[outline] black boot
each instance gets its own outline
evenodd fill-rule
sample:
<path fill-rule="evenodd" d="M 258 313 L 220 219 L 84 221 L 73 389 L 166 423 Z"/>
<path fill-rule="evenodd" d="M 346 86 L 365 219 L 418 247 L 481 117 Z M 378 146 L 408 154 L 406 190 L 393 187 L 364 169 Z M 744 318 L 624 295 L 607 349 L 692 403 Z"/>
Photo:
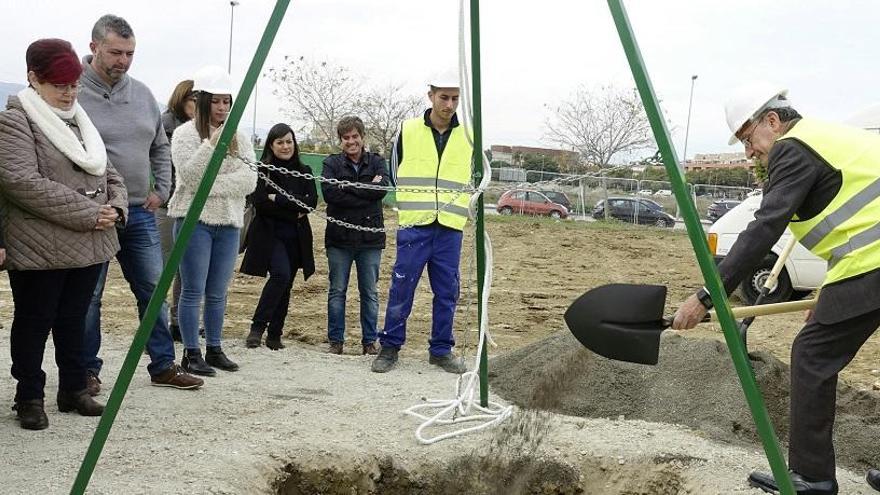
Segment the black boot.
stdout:
<path fill-rule="evenodd" d="M 260 346 L 262 338 L 266 325 L 265 323 L 257 322 L 253 322 L 249 333 L 245 341 L 247 348 L 257 348 Z"/>
<path fill-rule="evenodd" d="M 216 376 L 216 371 L 203 359 L 199 349 L 185 349 L 183 359 L 182 357 L 181 366 L 188 372 L 194 374 L 205 376 Z"/>
<path fill-rule="evenodd" d="M 286 348 L 281 341 L 281 334 L 277 335 L 267 335 L 266 342 L 265 340 L 265 345 L 269 348 L 273 350 L 278 350 Z"/>
<path fill-rule="evenodd" d="M 84 416 L 101 416 L 104 410 L 104 405 L 97 402 L 90 396 L 87 388 L 79 391 L 59 391 L 57 395 L 57 404 L 60 412 L 70 412 L 75 411 Z"/>
<path fill-rule="evenodd" d="M 880 470 L 876 469 L 870 469 L 866 475 L 866 480 L 871 487 L 880 492 Z"/>
<path fill-rule="evenodd" d="M 206 346 L 205 361 L 212 366 L 227 371 L 233 372 L 238 370 L 239 368 L 238 364 L 230 360 L 225 354 L 220 346 Z"/>
<path fill-rule="evenodd" d="M 12 409 L 16 410 L 16 414 L 22 428 L 32 430 L 41 430 L 47 428 L 49 424 L 47 416 L 44 409 L 44 403 L 43 399 L 35 399 L 31 400 L 17 401 Z"/>

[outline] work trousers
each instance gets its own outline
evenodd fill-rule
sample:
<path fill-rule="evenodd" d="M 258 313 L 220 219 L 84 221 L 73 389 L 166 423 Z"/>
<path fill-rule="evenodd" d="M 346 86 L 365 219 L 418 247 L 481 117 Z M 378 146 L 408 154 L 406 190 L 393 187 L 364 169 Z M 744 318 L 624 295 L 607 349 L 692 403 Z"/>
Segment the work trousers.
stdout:
<path fill-rule="evenodd" d="M 463 232 L 436 224 L 402 229 L 397 232 L 397 255 L 392 274 L 383 332 L 379 335 L 382 347 L 400 348 L 406 340 L 406 323 L 411 312 L 416 288 L 426 265 L 433 294 L 433 308 L 431 337 L 429 341 L 429 351 L 432 356 L 448 355 L 455 344 L 453 333 L 453 319 L 459 295 L 460 280 L 459 269 Z"/>
<path fill-rule="evenodd" d="M 825 480 L 835 478 L 835 456 L 832 437 L 835 414 L 838 373 L 846 367 L 866 341 L 880 325 L 880 309 L 833 324 L 825 325 L 818 323 L 813 317 L 794 339 L 791 354 L 791 384 L 789 466 L 792 470 L 810 479 Z"/>

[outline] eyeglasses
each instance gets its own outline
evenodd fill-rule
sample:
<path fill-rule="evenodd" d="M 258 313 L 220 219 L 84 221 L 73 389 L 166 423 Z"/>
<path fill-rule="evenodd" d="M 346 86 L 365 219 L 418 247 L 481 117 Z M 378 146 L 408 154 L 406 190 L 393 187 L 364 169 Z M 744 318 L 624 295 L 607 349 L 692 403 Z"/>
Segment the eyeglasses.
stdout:
<path fill-rule="evenodd" d="M 77 93 L 81 89 L 82 85 L 78 83 L 71 84 L 50 84 L 54 89 L 60 93 Z"/>
<path fill-rule="evenodd" d="M 750 130 L 746 136 L 740 138 L 740 142 L 747 148 L 751 148 L 752 144 L 751 139 L 755 131 L 763 119 L 763 115 L 762 115 L 754 119 Z"/>

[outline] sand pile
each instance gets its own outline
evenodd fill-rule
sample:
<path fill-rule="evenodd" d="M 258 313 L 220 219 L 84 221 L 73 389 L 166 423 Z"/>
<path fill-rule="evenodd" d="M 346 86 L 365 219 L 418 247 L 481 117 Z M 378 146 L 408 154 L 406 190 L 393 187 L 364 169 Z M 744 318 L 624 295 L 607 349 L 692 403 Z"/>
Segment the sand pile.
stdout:
<path fill-rule="evenodd" d="M 532 345 L 493 359 L 489 366 L 490 382 L 494 392 L 523 407 L 542 409 L 574 416 L 636 419 L 685 425 L 715 440 L 760 447 L 760 441 L 727 349 L 723 343 L 714 340 L 686 338 L 673 334 L 664 334 L 661 342 L 660 363 L 655 367 L 609 360 L 586 350 L 565 330 Z M 858 471 L 880 462 L 880 393 L 856 390 L 841 381 L 838 386 L 838 407 L 835 434 L 838 464 Z M 751 356 L 757 379 L 777 434 L 782 442 L 788 442 L 789 367 L 769 354 L 759 351 Z"/>

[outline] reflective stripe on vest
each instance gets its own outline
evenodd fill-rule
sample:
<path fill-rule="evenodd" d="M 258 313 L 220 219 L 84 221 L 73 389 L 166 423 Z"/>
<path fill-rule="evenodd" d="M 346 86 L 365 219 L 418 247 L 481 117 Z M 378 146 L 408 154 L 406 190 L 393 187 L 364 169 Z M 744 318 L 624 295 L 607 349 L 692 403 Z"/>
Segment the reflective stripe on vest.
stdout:
<path fill-rule="evenodd" d="M 463 230 L 469 216 L 468 209 L 470 194 L 467 190 L 471 184 L 472 158 L 472 147 L 469 143 L 463 125 L 453 128 L 442 155 L 439 159 L 432 131 L 424 122 L 423 116 L 403 122 L 401 137 L 404 151 L 397 173 L 397 186 L 408 190 L 396 192 L 400 225 L 428 225 L 436 220 L 442 225 L 459 230 Z"/>
<path fill-rule="evenodd" d="M 813 151 L 826 163 L 841 173 L 842 183 L 839 191 L 825 209 L 814 217 L 806 220 L 793 219 L 789 225 L 791 231 L 807 249 L 828 262 L 828 270 L 823 286 L 880 268 L 880 136 L 859 129 L 808 119 L 801 119 L 781 139 L 796 139 Z"/>

